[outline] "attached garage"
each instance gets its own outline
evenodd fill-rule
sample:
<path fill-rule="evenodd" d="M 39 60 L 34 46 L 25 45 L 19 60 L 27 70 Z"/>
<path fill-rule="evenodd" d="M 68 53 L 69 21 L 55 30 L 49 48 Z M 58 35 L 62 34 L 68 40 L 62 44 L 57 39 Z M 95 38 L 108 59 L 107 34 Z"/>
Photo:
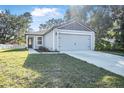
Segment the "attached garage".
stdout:
<path fill-rule="evenodd" d="M 91 50 L 91 35 L 87 35 L 75 34 L 60 34 L 59 37 L 59 48 L 60 46 L 59 50 L 62 51 L 76 51 L 87 50 Z"/>
<path fill-rule="evenodd" d="M 36 42 L 32 43 L 35 44 L 33 45 L 38 47 L 32 47 L 34 48 L 38 48 L 39 44 L 39 42 L 37 38 L 37 37 L 41 36 L 42 38 L 42 44 L 39 45 L 47 48 L 52 51 L 81 51 L 90 50 L 94 50 L 95 44 L 95 31 L 80 21 L 78 20 L 71 20 L 66 22 L 65 22 L 56 26 L 51 27 L 51 28 L 46 30 L 33 33 L 27 33 L 27 38 L 31 35 L 35 37 L 36 37 L 36 39 L 34 38 L 36 40 L 32 40 Z M 27 41 L 28 43 L 28 38 Z"/>
<path fill-rule="evenodd" d="M 62 51 L 79 51 L 90 50 L 94 50 L 95 35 L 93 31 L 84 31 L 70 30 L 59 29 L 59 30 L 56 36 L 57 38 L 57 42 L 56 40 L 57 44 L 57 50 Z"/>

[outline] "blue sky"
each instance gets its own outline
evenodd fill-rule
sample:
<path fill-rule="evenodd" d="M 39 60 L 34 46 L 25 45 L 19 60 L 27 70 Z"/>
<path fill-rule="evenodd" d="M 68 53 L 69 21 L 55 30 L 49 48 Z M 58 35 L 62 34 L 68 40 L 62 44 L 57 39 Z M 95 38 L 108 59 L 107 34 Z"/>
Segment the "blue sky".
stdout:
<path fill-rule="evenodd" d="M 0 5 L 0 11 L 3 10 L 7 9 L 10 10 L 11 13 L 17 15 L 23 14 L 25 12 L 30 12 L 32 15 L 33 23 L 32 21 L 31 28 L 32 28 L 36 31 L 39 30 L 39 24 L 42 23 L 46 23 L 44 22 L 52 18 L 63 18 L 65 12 L 68 8 L 70 6 L 58 5 Z"/>

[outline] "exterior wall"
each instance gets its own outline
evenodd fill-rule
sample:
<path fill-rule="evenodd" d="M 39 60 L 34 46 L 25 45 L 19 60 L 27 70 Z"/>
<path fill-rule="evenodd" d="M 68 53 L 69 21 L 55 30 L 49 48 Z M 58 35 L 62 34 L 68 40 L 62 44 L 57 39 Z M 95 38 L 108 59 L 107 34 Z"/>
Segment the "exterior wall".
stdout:
<path fill-rule="evenodd" d="M 35 49 L 39 49 L 40 46 L 43 46 L 44 42 L 43 41 L 43 36 L 34 36 L 34 43 L 35 41 L 34 45 L 35 43 L 34 47 Z M 36 42 L 39 41 L 37 39 L 38 37 L 42 37 L 42 45 L 40 45 Z"/>
<path fill-rule="evenodd" d="M 95 50 L 95 32 L 92 32 L 92 49 L 90 50 Z"/>
<path fill-rule="evenodd" d="M 46 34 L 45 33 L 43 40 L 44 38 L 44 47 L 45 47 L 52 51 L 54 50 L 54 44 L 53 39 L 54 41 L 53 37 L 54 35 L 54 31 L 52 31 L 50 32 Z"/>
<path fill-rule="evenodd" d="M 33 38 L 33 49 L 37 49 L 41 46 L 43 46 L 43 36 L 37 35 L 38 36 L 34 35 L 26 35 L 26 47 L 28 47 L 28 38 L 31 38 L 29 37 Z M 37 42 L 37 37 L 42 37 L 42 45 L 38 45 Z"/>
<path fill-rule="evenodd" d="M 54 41 L 54 50 L 57 51 L 59 50 L 57 48 L 59 43 L 58 39 L 59 37 L 58 38 L 59 34 L 58 36 L 59 32 L 59 30 L 58 29 L 54 29 L 53 32 L 54 33 L 54 37 L 52 38 L 54 38 L 53 43 Z"/>
<path fill-rule="evenodd" d="M 91 37 L 91 50 L 94 50 L 95 44 L 95 32 L 91 31 L 84 31 L 70 30 L 56 29 L 58 28 L 55 29 L 52 31 L 48 33 L 43 36 L 42 37 L 43 41 L 42 39 L 42 45 L 38 45 L 37 43 L 37 39 L 38 35 L 37 36 L 35 35 L 26 35 L 26 46 L 28 46 L 28 37 L 33 37 L 33 49 L 37 49 L 40 47 L 38 46 L 43 46 L 47 48 L 52 51 L 59 51 L 59 44 L 60 46 L 59 37 L 60 39 L 59 35 L 62 33 L 67 34 L 75 34 L 90 35 Z"/>
<path fill-rule="evenodd" d="M 27 49 L 28 47 L 28 35 L 26 35 L 25 39 L 26 37 L 26 44 L 25 45 Z"/>
<path fill-rule="evenodd" d="M 37 37 L 33 36 L 33 49 L 37 49 L 36 46 L 36 38 Z"/>
<path fill-rule="evenodd" d="M 54 39 L 55 37 L 54 43 L 55 41 L 55 49 L 59 51 L 59 34 L 63 33 L 68 34 L 76 34 L 89 35 L 91 36 L 91 50 L 94 50 L 95 44 L 95 32 L 91 31 L 84 31 L 70 30 L 56 29 L 54 31 L 55 34 Z"/>

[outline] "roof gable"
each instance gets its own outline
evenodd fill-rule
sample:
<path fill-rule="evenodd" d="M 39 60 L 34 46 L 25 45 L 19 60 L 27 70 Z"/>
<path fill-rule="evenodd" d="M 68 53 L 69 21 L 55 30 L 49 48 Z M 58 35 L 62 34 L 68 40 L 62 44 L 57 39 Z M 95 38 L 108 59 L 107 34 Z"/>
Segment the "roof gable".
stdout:
<path fill-rule="evenodd" d="M 32 34 L 37 35 L 44 35 L 48 33 L 54 29 L 56 28 L 59 29 L 72 30 L 86 31 L 94 31 L 94 30 L 82 22 L 81 21 L 75 20 L 71 19 L 73 20 L 70 20 L 61 24 L 54 26 L 49 29 L 48 29 L 41 31 L 35 32 L 29 33 L 31 32 L 25 34 L 31 34 L 34 35 Z"/>
<path fill-rule="evenodd" d="M 64 25 L 57 27 L 59 29 L 74 30 L 87 31 L 94 31 L 92 29 L 82 23 L 77 21 L 72 21 L 74 22 L 67 23 Z"/>

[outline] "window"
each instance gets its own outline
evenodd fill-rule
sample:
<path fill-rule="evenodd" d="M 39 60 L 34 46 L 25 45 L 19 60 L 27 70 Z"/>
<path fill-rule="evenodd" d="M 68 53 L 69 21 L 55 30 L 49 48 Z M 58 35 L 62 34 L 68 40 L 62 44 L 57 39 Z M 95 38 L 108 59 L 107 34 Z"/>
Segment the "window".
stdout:
<path fill-rule="evenodd" d="M 42 45 L 42 37 L 37 37 L 37 43 L 38 45 Z"/>

